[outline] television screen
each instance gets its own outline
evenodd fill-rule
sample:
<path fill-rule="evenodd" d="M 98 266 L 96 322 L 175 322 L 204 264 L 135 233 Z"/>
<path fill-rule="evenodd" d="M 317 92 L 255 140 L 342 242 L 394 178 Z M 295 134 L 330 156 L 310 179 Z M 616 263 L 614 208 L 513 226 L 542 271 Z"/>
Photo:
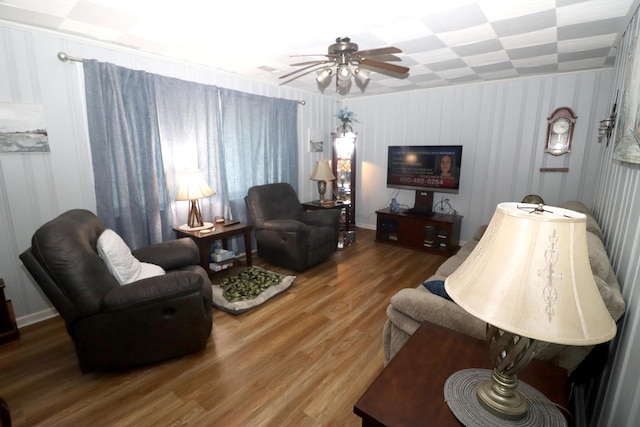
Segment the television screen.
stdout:
<path fill-rule="evenodd" d="M 432 191 L 452 193 L 457 193 L 459 188 L 459 180 L 461 167 L 462 145 L 455 146 L 388 146 L 387 187 L 423 191 Z"/>

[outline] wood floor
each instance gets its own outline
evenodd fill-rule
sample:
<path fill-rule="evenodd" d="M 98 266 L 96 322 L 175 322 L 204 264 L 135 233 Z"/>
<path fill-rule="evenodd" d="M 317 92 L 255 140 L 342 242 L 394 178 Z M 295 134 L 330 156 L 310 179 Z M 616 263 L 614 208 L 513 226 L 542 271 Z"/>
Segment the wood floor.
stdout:
<path fill-rule="evenodd" d="M 359 426 L 361 421 L 353 412 L 353 405 L 383 368 L 381 337 L 389 298 L 400 288 L 414 287 L 433 273 L 446 258 L 374 242 L 374 231 L 358 229 L 356 245 L 337 251 L 327 262 L 306 272 L 298 273 L 293 286 L 286 292 L 254 310 L 237 316 L 215 310 L 212 336 L 206 349 L 199 353 L 131 371 L 105 374 L 80 374 L 72 343 L 58 317 L 22 329 L 20 340 L 0 345 L 0 394 L 10 407 L 13 426 L 291 426 Z M 289 274 L 296 274 L 270 265 L 255 256 L 254 265 Z"/>

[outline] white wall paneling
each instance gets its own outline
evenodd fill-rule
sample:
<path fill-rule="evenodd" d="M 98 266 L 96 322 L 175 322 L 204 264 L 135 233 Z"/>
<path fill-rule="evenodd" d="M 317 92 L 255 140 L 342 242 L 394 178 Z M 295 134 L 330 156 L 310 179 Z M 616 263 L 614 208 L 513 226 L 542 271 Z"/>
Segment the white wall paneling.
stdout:
<path fill-rule="evenodd" d="M 489 221 L 498 202 L 518 201 L 528 194 L 540 194 L 551 206 L 573 198 L 591 205 L 596 181 L 594 170 L 598 165 L 599 147 L 596 143 L 598 119 L 606 114 L 611 86 L 612 70 L 576 73 L 432 89 L 415 92 L 354 99 L 346 103 L 360 121 L 354 126 L 359 134 L 357 145 L 361 173 L 358 178 L 357 226 L 375 228 L 375 210 L 387 206 L 395 189 L 386 189 L 386 171 L 387 145 L 463 145 L 461 185 L 459 194 L 435 193 L 435 203 L 443 197 L 449 198 L 454 208 L 463 216 L 462 239 L 468 240 L 479 226 Z M 555 157 L 544 152 L 548 116 L 559 106 L 570 106 L 578 116 L 571 153 Z M 401 190 L 398 199 L 400 204 L 413 206 L 414 191 Z M 569 173 L 541 173 L 539 168 L 562 168 L 569 167 Z"/>
<path fill-rule="evenodd" d="M 32 234 L 40 225 L 68 209 L 83 208 L 95 211 L 95 197 L 84 102 L 82 68 L 78 62 L 62 62 L 57 59 L 57 53 L 63 51 L 72 56 L 109 62 L 125 67 L 197 82 L 216 85 L 261 95 L 306 101 L 299 108 L 300 179 L 300 198 L 309 199 L 317 192 L 308 179 L 315 157 L 330 158 L 330 146 L 314 157 L 307 153 L 307 128 L 331 129 L 332 121 L 327 111 L 333 108 L 335 101 L 320 94 L 301 93 L 284 86 L 268 85 L 199 67 L 71 37 L 0 22 L 0 103 L 34 103 L 44 105 L 51 149 L 51 153 L 0 153 L 0 228 L 0 276 L 5 279 L 7 297 L 12 300 L 19 327 L 52 314 L 50 305 L 17 258 L 29 245 Z"/>
<path fill-rule="evenodd" d="M 336 113 L 344 106 L 356 113 L 358 175 L 357 226 L 375 228 L 375 210 L 387 206 L 394 190 L 386 188 L 387 145 L 460 144 L 464 146 L 460 194 L 436 194 L 436 202 L 445 195 L 463 217 L 462 240 L 468 240 L 479 225 L 488 223 L 498 202 L 519 200 L 528 193 L 540 194 L 551 205 L 570 199 L 580 200 L 593 208 L 607 236 L 607 245 L 629 306 L 616 342 L 617 351 L 608 369 L 609 386 L 600 401 L 598 426 L 632 426 L 637 418 L 640 399 L 637 361 L 640 357 L 638 302 L 640 274 L 637 261 L 640 254 L 640 202 L 637 195 L 640 181 L 640 166 L 611 161 L 611 147 L 597 144 L 598 121 L 609 115 L 614 89 L 621 85 L 620 64 L 615 69 L 554 75 L 432 89 L 422 91 L 353 99 L 335 98 L 333 94 L 303 93 L 281 86 L 267 85 L 221 72 L 62 35 L 0 22 L 0 102 L 42 103 L 45 107 L 52 153 L 48 154 L 0 153 L 0 265 L 0 276 L 4 279 L 21 326 L 51 313 L 49 304 L 20 264 L 18 254 L 28 247 L 35 228 L 63 211 L 77 207 L 96 210 L 82 87 L 80 64 L 60 62 L 55 55 L 60 51 L 83 58 L 91 58 L 149 72 L 269 96 L 306 101 L 299 109 L 299 197 L 304 200 L 316 198 L 316 184 L 308 179 L 316 160 L 331 158 L 330 132 L 339 124 Z M 571 154 L 555 157 L 543 152 L 547 116 L 557 107 L 570 106 L 578 116 Z M 324 129 L 325 143 L 323 153 L 308 153 L 308 128 Z M 411 207 L 415 193 L 402 189 L 397 197 L 400 203 Z M 569 173 L 540 173 L 539 168 L 569 167 Z M 623 41 L 623 47 L 638 35 L 637 21 Z"/>
<path fill-rule="evenodd" d="M 606 245 L 615 270 L 627 305 L 627 310 L 619 325 L 618 334 L 611 346 L 613 354 L 604 376 L 603 386 L 597 400 L 596 415 L 591 426 L 622 427 L 637 426 L 640 418 L 640 333 L 640 314 L 638 310 L 640 303 L 640 229 L 640 195 L 640 165 L 616 161 L 612 159 L 614 140 L 609 145 L 601 144 L 600 149 L 598 175 L 594 209 L 606 237 Z M 623 94 L 631 44 L 637 43 L 640 32 L 640 17 L 636 13 L 621 43 L 616 62 L 613 88 L 609 93 L 608 109 L 599 119 L 607 117 L 615 100 L 615 95 L 618 90 Z M 640 67 L 640 58 L 634 58 L 634 63 L 629 65 L 635 68 Z"/>

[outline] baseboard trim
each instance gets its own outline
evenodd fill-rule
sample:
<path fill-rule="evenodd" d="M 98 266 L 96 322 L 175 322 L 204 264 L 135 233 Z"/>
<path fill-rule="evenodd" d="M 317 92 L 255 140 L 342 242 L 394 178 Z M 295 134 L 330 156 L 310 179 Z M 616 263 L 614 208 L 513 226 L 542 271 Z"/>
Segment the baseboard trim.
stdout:
<path fill-rule="evenodd" d="M 59 315 L 59 313 L 53 308 L 50 308 L 34 313 L 23 316 L 16 319 L 16 321 L 18 328 L 24 327 L 33 324 L 46 320 Z"/>

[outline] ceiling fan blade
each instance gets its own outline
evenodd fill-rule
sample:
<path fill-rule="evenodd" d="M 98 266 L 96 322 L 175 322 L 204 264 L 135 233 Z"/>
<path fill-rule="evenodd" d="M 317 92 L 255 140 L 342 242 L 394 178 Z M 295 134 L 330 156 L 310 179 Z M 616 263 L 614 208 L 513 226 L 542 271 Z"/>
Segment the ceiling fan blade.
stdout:
<path fill-rule="evenodd" d="M 321 54 L 301 54 L 289 55 L 289 57 L 301 57 L 318 56 L 323 56 L 328 57 L 329 55 L 325 53 Z"/>
<path fill-rule="evenodd" d="M 305 71 L 287 80 L 280 83 L 279 84 L 279 85 L 283 85 L 288 83 L 301 77 L 308 74 L 318 70 L 323 67 L 320 67 L 316 68 L 312 68 L 307 71 Z M 295 72 L 293 73 L 289 73 L 288 76 L 290 76 L 295 73 Z M 303 71 L 303 69 L 301 69 L 296 72 L 298 72 Z M 279 78 L 283 78 L 287 76 L 283 76 Z M 318 65 L 324 65 L 322 64 L 315 64 Z M 305 67 L 308 68 L 310 67 Z"/>
<path fill-rule="evenodd" d="M 307 66 L 293 71 L 287 74 L 280 76 L 279 79 L 281 79 L 289 77 L 293 75 L 301 72 L 313 67 L 324 64 L 328 63 L 330 61 L 324 60 L 319 60 L 321 61 L 316 61 Z"/>
<path fill-rule="evenodd" d="M 358 54 L 362 56 L 369 56 L 382 55 L 398 53 L 402 53 L 402 50 L 396 47 L 382 47 L 384 48 L 379 48 L 359 51 Z"/>
<path fill-rule="evenodd" d="M 409 72 L 409 68 L 388 63 L 372 59 L 366 58 L 362 58 L 360 62 L 364 65 L 370 67 L 388 71 L 399 74 L 405 74 Z"/>

